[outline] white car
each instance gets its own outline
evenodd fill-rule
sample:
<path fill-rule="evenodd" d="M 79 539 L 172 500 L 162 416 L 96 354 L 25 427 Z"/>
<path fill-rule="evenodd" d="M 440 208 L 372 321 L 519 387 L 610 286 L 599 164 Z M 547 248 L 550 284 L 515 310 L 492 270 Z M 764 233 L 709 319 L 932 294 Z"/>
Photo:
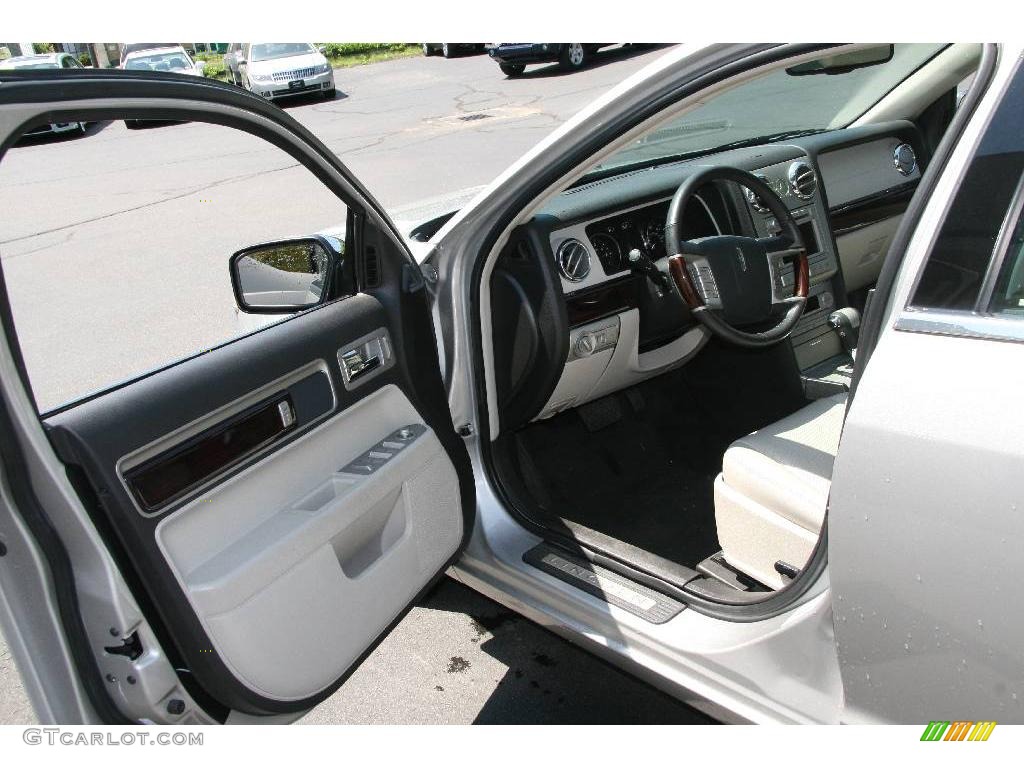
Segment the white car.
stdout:
<path fill-rule="evenodd" d="M 6 70 L 15 70 L 19 71 L 45 69 L 63 69 L 79 70 L 84 68 L 76 57 L 68 53 L 59 53 L 37 54 L 13 57 L 0 61 L 0 75 Z M 24 134 L 25 138 L 76 132 L 83 135 L 87 132 L 87 124 L 83 121 L 70 122 L 42 123 Z"/>
<path fill-rule="evenodd" d="M 234 69 L 238 71 L 237 84 L 269 100 L 305 94 L 320 94 L 326 99 L 334 98 L 336 91 L 334 72 L 322 51 L 311 43 L 247 43 L 242 46 L 240 53 L 235 53 L 234 68 L 228 67 L 231 79 L 236 80 Z"/>
<path fill-rule="evenodd" d="M 203 77 L 205 72 L 203 62 L 194 60 L 182 46 L 176 45 L 152 47 L 156 44 L 133 44 L 141 47 L 134 50 L 129 43 L 119 68 L 131 71 L 147 71 L 172 73 Z M 147 121 L 126 119 L 124 124 L 130 129 L 139 127 Z"/>
<path fill-rule="evenodd" d="M 0 145 L 18 125 L 57 111 L 183 115 L 286 149 L 296 171 L 347 206 L 345 234 L 269 242 L 239 250 L 228 262 L 236 304 L 246 312 L 291 316 L 40 414 L 19 351 L 17 322 L 0 335 L 0 623 L 40 717 L 58 722 L 223 723 L 292 721 L 330 696 L 443 573 L 720 719 L 769 723 L 935 723 L 986 736 L 994 723 L 1024 723 L 1024 624 L 1014 586 L 1024 565 L 1019 474 L 1024 463 L 1024 66 L 1020 44 L 739 44 L 679 47 L 607 93 L 540 143 L 457 212 L 435 211 L 425 226 L 401 231 L 347 166 L 290 115 L 236 88 L 155 77 L 108 77 L 103 92 L 83 78 L 19 78 L 0 87 Z M 222 218 L 167 220 L 183 248 L 203 249 Z"/>
<path fill-rule="evenodd" d="M 127 53 L 121 63 L 121 68 L 127 70 L 142 71 L 171 72 L 200 77 L 204 76 L 204 64 L 194 60 L 181 45 L 156 48 L 148 48 Z"/>

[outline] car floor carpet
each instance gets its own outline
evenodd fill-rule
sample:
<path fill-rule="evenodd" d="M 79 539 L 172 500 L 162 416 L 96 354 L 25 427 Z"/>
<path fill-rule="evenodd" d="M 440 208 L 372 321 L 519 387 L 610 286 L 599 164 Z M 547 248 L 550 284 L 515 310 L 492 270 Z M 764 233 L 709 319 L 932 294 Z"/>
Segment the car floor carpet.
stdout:
<path fill-rule="evenodd" d="M 571 521 L 690 568 L 720 549 L 714 517 L 713 486 L 726 447 L 737 438 L 774 421 L 806 404 L 798 380 L 787 376 L 789 367 L 777 352 L 748 354 L 710 345 L 699 364 L 670 373 L 547 420 L 531 424 L 515 432 L 515 464 L 534 504 L 529 516 L 536 523 L 555 530 L 564 530 L 561 520 Z"/>

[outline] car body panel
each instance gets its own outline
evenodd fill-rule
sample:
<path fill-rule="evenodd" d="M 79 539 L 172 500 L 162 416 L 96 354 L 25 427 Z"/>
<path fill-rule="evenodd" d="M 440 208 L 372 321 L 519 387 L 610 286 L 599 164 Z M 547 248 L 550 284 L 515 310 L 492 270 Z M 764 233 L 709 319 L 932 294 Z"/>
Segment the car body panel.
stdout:
<path fill-rule="evenodd" d="M 931 195 L 908 246 L 877 342 L 850 406 L 834 471 L 829 513 L 829 566 L 836 599 L 836 635 L 846 697 L 845 719 L 854 722 L 926 722 L 936 718 L 1024 722 L 1024 625 L 1015 606 L 1021 559 L 1018 543 L 1024 536 L 1023 506 L 1016 481 L 1024 458 L 1024 415 L 1018 405 L 1024 382 L 1024 319 L 1005 320 L 1009 327 L 1016 325 L 1018 340 L 993 340 L 950 331 L 925 332 L 922 322 L 940 313 L 905 310 L 948 208 L 996 109 L 1011 99 L 1022 102 L 1018 56 L 1004 56 L 984 98 Z M 970 317 L 953 317 L 953 325 L 971 323 Z M 1014 151 L 1000 142 L 1000 152 Z"/>

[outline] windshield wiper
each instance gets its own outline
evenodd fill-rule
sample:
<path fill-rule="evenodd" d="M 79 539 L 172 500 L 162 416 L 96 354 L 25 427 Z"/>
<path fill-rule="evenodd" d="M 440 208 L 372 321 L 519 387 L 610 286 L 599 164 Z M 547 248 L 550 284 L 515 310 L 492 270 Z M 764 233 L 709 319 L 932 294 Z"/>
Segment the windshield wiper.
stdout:
<path fill-rule="evenodd" d="M 693 159 L 699 157 L 737 149 L 784 141 L 825 132 L 829 129 L 818 128 L 785 131 L 738 140 L 709 148 L 666 155 L 608 167 L 601 167 L 580 178 L 571 188 L 575 188 L 594 181 L 650 167 L 655 167 Z"/>

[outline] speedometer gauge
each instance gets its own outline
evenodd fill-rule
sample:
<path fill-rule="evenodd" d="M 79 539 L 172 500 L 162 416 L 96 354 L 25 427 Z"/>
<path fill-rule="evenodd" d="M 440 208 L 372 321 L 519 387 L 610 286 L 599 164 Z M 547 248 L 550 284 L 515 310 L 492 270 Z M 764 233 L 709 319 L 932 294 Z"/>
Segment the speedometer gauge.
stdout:
<path fill-rule="evenodd" d="M 645 247 L 648 251 L 653 253 L 660 250 L 664 246 L 665 238 L 665 227 L 664 222 L 655 220 L 647 223 L 643 226 L 642 235 Z"/>
<path fill-rule="evenodd" d="M 591 236 L 591 240 L 594 250 L 606 272 L 609 273 L 620 268 L 622 264 L 622 253 L 621 248 L 617 240 L 609 234 L 603 233 L 597 233 Z"/>

